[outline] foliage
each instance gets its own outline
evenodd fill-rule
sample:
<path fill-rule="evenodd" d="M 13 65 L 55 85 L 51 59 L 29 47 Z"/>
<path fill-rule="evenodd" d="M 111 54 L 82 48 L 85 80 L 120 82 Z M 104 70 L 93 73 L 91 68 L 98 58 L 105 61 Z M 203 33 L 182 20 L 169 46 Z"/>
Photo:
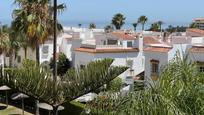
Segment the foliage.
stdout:
<path fill-rule="evenodd" d="M 204 108 L 204 99 L 203 86 L 204 80 L 203 76 L 204 74 L 197 71 L 197 68 L 195 64 L 189 61 L 186 57 L 182 58 L 178 56 L 168 64 L 164 67 L 158 81 L 154 83 L 149 84 L 149 87 L 144 90 L 136 91 L 131 93 L 127 95 L 120 95 L 114 96 L 110 94 L 105 95 L 101 96 L 91 103 L 89 104 L 88 108 L 91 108 L 92 113 L 102 114 L 106 113 L 107 114 L 114 115 L 118 114 L 119 115 L 176 115 L 203 115 L 204 113 L 203 106 Z"/>
<path fill-rule="evenodd" d="M 122 79 L 118 77 L 114 79 L 109 83 L 107 85 L 107 89 L 108 91 L 119 92 L 122 87 Z"/>
<path fill-rule="evenodd" d="M 90 29 L 95 29 L 96 28 L 96 24 L 94 23 L 90 23 L 89 28 Z"/>
<path fill-rule="evenodd" d="M 68 58 L 67 58 L 65 54 L 61 53 L 60 53 L 58 58 L 57 65 L 57 71 L 58 75 L 62 76 L 66 73 L 69 68 L 71 68 L 71 63 Z M 50 64 L 49 64 L 51 69 L 53 69 L 54 63 L 53 59 L 51 59 Z"/>
<path fill-rule="evenodd" d="M 189 28 L 199 28 L 199 25 L 196 23 L 194 22 L 190 24 Z"/>
<path fill-rule="evenodd" d="M 121 27 L 125 24 L 125 20 L 126 18 L 122 15 L 124 14 L 119 13 L 117 15 L 116 13 L 112 19 L 112 23 L 118 31 L 119 29 L 120 31 Z"/>
<path fill-rule="evenodd" d="M 14 19 L 11 25 L 12 25 L 13 30 L 17 33 L 22 34 L 22 33 L 26 35 L 27 36 L 23 38 L 26 40 L 22 40 L 28 42 L 33 49 L 36 49 L 36 59 L 38 62 L 39 64 L 39 44 L 44 43 L 48 38 L 48 36 L 52 34 L 54 30 L 53 29 L 54 20 L 53 19 L 53 12 L 54 10 L 51 4 L 51 1 L 49 0 L 15 0 L 15 3 L 19 6 L 13 12 L 13 17 Z M 59 12 L 62 12 L 66 6 L 62 4 L 61 4 L 57 6 Z M 62 31 L 62 27 L 58 22 L 57 27 L 58 32 L 60 32 Z"/>
<path fill-rule="evenodd" d="M 140 16 L 138 19 L 138 23 L 142 24 L 142 30 L 144 30 L 144 26 L 145 24 L 148 20 L 148 18 L 144 15 Z"/>
<path fill-rule="evenodd" d="M 138 23 L 134 23 L 132 24 L 134 28 L 134 30 L 135 32 L 138 24 Z"/>
<path fill-rule="evenodd" d="M 149 30 L 151 31 L 155 31 L 159 32 L 160 30 L 160 25 L 158 23 L 155 23 L 151 24 L 151 26 Z"/>
<path fill-rule="evenodd" d="M 104 27 L 106 33 L 109 33 L 113 31 L 114 29 L 114 27 L 112 25 L 108 25 Z"/>
<path fill-rule="evenodd" d="M 169 25 L 167 29 L 166 27 L 166 31 L 170 33 L 177 32 L 186 32 L 187 27 L 183 26 L 175 26 L 175 27 L 171 25 Z"/>
<path fill-rule="evenodd" d="M 63 80 L 59 78 L 55 83 L 52 78 L 52 74 L 51 72 L 44 69 L 39 65 L 32 61 L 28 60 L 26 60 L 21 68 L 13 68 L 6 70 L 3 75 L 2 72 L 4 71 L 1 71 L 1 77 L 0 82 L 10 87 L 14 90 L 21 92 L 29 96 L 47 103 L 53 106 L 58 106 L 65 102 L 68 102 L 77 98 L 83 95 L 95 90 L 103 85 L 107 83 L 116 77 L 127 69 L 126 67 L 116 67 L 110 66 L 114 60 L 110 59 L 105 59 L 89 63 L 84 69 L 80 70 L 76 69 L 69 69 L 65 75 L 63 76 Z"/>

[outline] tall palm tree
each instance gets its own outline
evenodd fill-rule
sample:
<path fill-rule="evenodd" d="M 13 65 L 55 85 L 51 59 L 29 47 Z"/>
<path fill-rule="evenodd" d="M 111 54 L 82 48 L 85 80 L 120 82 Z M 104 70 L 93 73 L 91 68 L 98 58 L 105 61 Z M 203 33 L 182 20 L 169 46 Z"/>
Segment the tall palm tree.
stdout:
<path fill-rule="evenodd" d="M 148 20 L 148 18 L 144 15 L 140 16 L 138 19 L 138 23 L 141 23 L 142 25 L 142 31 L 144 31 L 144 26 Z"/>
<path fill-rule="evenodd" d="M 9 34 L 7 30 L 7 27 L 8 26 L 4 25 L 0 27 L 0 54 L 7 52 L 9 47 Z"/>
<path fill-rule="evenodd" d="M 160 27 L 160 32 L 162 32 L 162 25 L 165 23 L 163 21 L 159 21 L 157 22 Z"/>
<path fill-rule="evenodd" d="M 51 1 L 49 0 L 15 0 L 15 3 L 19 5 L 19 8 L 13 11 L 14 16 L 13 27 L 15 31 L 25 33 L 28 40 L 32 47 L 32 48 L 36 50 L 36 59 L 39 64 L 39 45 L 43 43 L 44 43 L 51 33 L 53 33 L 53 16 L 52 11 L 53 13 L 53 7 L 51 7 Z M 65 8 L 60 5 L 58 5 L 58 8 Z M 60 30 L 61 29 L 63 28 L 61 26 L 57 24 Z"/>
<path fill-rule="evenodd" d="M 134 28 L 134 31 L 136 31 L 138 23 L 134 23 L 132 24 Z"/>
<path fill-rule="evenodd" d="M 125 24 L 125 20 L 126 18 L 122 15 L 124 14 L 119 13 L 115 15 L 114 16 L 112 19 L 112 23 L 118 31 L 119 29 L 120 31 L 121 27 Z"/>

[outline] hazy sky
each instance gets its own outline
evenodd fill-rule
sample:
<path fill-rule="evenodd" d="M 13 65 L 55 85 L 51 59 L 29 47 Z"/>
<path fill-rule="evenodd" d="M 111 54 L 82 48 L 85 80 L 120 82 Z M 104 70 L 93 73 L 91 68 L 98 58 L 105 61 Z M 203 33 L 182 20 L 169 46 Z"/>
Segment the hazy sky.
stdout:
<path fill-rule="evenodd" d="M 63 21 L 81 21 L 96 22 L 103 21 L 107 22 L 110 21 L 114 14 L 118 13 L 119 12 L 124 14 L 127 20 L 127 21 L 132 22 L 137 19 L 140 15 L 145 15 L 149 18 L 149 22 L 153 22 L 159 20 L 161 20 L 167 23 L 184 23 L 191 22 L 193 18 L 198 17 L 204 17 L 204 0 L 57 0 L 62 3 L 62 2 L 66 3 L 67 7 L 66 11 L 62 14 L 59 15 L 59 19 Z M 16 6 L 12 4 L 14 0 L 0 0 L 0 21 L 4 23 L 7 19 L 7 21 L 12 19 L 11 15 L 12 11 L 15 7 Z"/>

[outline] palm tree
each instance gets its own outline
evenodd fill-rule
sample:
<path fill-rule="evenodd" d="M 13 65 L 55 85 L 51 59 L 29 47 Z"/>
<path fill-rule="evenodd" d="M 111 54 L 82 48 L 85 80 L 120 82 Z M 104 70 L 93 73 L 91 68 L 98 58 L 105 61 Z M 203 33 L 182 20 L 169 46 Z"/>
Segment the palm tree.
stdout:
<path fill-rule="evenodd" d="M 113 31 L 114 29 L 112 25 L 108 25 L 104 27 L 105 32 L 108 33 Z"/>
<path fill-rule="evenodd" d="M 13 27 L 15 31 L 21 33 L 25 33 L 26 37 L 31 45 L 34 50 L 35 48 L 36 52 L 36 59 L 39 64 L 39 45 L 45 42 L 48 37 L 52 32 L 53 34 L 53 16 L 52 12 L 54 11 L 53 8 L 52 6 L 51 8 L 51 1 L 49 0 L 41 0 L 36 1 L 30 0 L 32 1 L 22 0 L 18 0 L 14 1 L 19 5 L 19 8 L 13 11 L 14 16 Z M 58 8 L 63 9 L 62 5 L 58 5 L 57 9 Z M 58 29 L 62 29 L 62 28 L 58 23 L 57 25 Z"/>
<path fill-rule="evenodd" d="M 145 16 L 143 15 L 138 18 L 138 23 L 141 23 L 142 25 L 142 31 L 144 31 L 144 26 L 145 24 L 148 20 L 149 19 Z"/>
<path fill-rule="evenodd" d="M 134 30 L 135 32 L 138 24 L 138 23 L 134 23 L 132 24 L 134 28 Z"/>
<path fill-rule="evenodd" d="M 156 22 L 152 24 L 151 25 L 151 26 L 149 30 L 152 31 L 157 31 L 157 33 L 160 29 L 160 25 Z"/>
<path fill-rule="evenodd" d="M 112 20 L 112 23 L 118 31 L 119 29 L 120 31 L 121 27 L 126 23 L 124 22 L 126 18 L 122 15 L 124 14 L 119 13 L 115 15 L 114 16 Z"/>
<path fill-rule="evenodd" d="M 5 25 L 4 25 L 0 27 L 0 53 L 1 55 L 4 51 L 4 53 L 8 51 L 9 45 L 9 34 L 7 30 L 7 26 Z"/>
<path fill-rule="evenodd" d="M 162 32 L 162 25 L 165 23 L 163 21 L 159 21 L 157 22 L 160 27 L 158 28 L 160 28 L 160 32 Z"/>
<path fill-rule="evenodd" d="M 95 29 L 96 27 L 95 23 L 90 23 L 89 28 L 90 29 Z"/>
<path fill-rule="evenodd" d="M 78 27 L 81 28 L 82 24 L 80 23 L 79 22 Z"/>

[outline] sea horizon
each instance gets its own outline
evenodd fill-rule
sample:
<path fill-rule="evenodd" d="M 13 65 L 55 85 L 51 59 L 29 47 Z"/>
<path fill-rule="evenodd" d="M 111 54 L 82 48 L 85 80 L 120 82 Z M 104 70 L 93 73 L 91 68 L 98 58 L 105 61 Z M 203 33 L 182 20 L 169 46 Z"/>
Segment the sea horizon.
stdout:
<path fill-rule="evenodd" d="M 104 29 L 105 26 L 110 25 L 111 25 L 111 21 L 85 21 L 87 20 L 77 21 L 63 20 L 59 20 L 60 23 L 65 27 L 78 27 L 78 24 L 81 24 L 81 27 L 84 28 L 89 28 L 89 24 L 92 23 L 93 23 L 97 26 L 95 27 L 99 29 Z M 170 22 L 164 22 L 164 24 L 162 26 L 163 30 L 164 29 L 168 28 L 169 25 L 171 25 L 175 27 L 178 26 L 189 26 L 191 22 L 172 22 L 168 21 Z M 124 25 L 123 24 L 122 29 L 133 29 L 132 23 L 135 21 L 126 21 Z M 11 20 L 1 19 L 0 24 L 5 25 L 3 24 L 9 25 L 11 24 Z M 151 24 L 157 21 L 150 21 L 152 22 L 147 22 L 145 25 L 145 29 L 146 29 L 150 28 Z M 142 26 L 141 28 L 141 24 L 138 24 L 137 29 L 137 30 L 141 30 Z"/>

